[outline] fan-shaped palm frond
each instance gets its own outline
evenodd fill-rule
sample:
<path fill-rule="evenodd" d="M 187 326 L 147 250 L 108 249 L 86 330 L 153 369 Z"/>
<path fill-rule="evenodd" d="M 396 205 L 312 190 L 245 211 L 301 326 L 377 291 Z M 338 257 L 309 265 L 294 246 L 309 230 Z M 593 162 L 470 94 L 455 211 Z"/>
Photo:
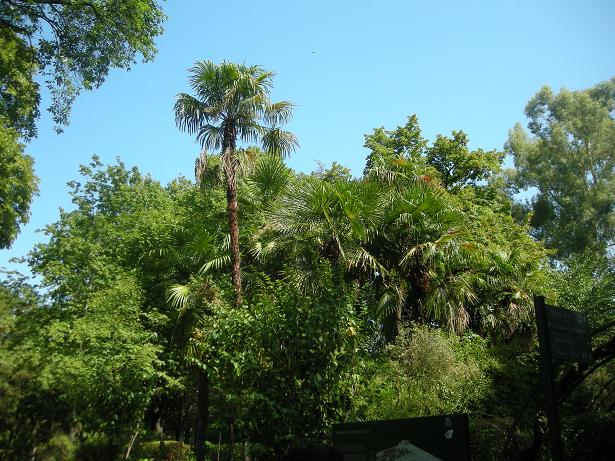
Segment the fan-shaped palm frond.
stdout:
<path fill-rule="evenodd" d="M 181 313 L 188 309 L 190 298 L 190 288 L 186 285 L 176 284 L 171 286 L 168 290 L 167 295 L 167 302 Z"/>
<path fill-rule="evenodd" d="M 394 284 L 386 286 L 386 287 L 380 296 L 375 307 L 375 313 L 378 318 L 382 319 L 387 317 L 393 313 L 401 310 L 405 301 L 407 295 L 401 284 Z"/>
<path fill-rule="evenodd" d="M 250 174 L 245 177 L 244 182 L 246 189 L 246 193 L 244 199 L 254 206 L 261 208 L 268 206 L 285 191 L 290 182 L 291 176 L 291 171 L 278 156 L 263 154 L 256 161 Z"/>
<path fill-rule="evenodd" d="M 204 273 L 208 272 L 213 269 L 214 270 L 220 270 L 226 266 L 230 264 L 230 255 L 222 255 L 211 260 L 207 262 L 199 269 L 198 273 Z"/>
<path fill-rule="evenodd" d="M 262 144 L 265 151 L 272 154 L 284 157 L 288 156 L 293 151 L 298 147 L 298 142 L 296 137 L 291 133 L 276 127 L 272 127 L 265 132 L 262 137 Z"/>

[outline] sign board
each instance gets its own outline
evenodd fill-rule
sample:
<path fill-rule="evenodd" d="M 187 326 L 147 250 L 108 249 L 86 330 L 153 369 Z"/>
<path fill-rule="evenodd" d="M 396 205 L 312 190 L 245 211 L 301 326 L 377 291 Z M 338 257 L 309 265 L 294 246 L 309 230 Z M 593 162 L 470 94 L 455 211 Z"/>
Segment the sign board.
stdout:
<path fill-rule="evenodd" d="M 448 460 L 469 461 L 469 430 L 468 415 L 464 414 L 436 416 L 406 419 L 337 424 L 333 426 L 333 444 L 344 454 L 344 461 L 427 461 Z"/>
<path fill-rule="evenodd" d="M 585 363 L 591 363 L 592 358 L 589 329 L 589 325 L 586 316 L 581 313 L 561 308 L 546 305 L 546 317 L 551 355 L 553 359 Z"/>

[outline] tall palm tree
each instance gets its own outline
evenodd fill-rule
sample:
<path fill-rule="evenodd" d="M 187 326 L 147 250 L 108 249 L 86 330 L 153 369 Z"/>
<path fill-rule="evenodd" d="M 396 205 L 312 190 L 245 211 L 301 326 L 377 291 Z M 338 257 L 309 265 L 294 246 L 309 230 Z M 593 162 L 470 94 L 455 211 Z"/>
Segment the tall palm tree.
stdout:
<path fill-rule="evenodd" d="M 203 149 L 221 150 L 221 161 L 225 179 L 230 240 L 230 246 L 232 269 L 232 283 L 234 288 L 236 306 L 242 303 L 238 215 L 237 174 L 239 163 L 237 152 L 237 143 L 260 143 L 265 151 L 284 157 L 297 147 L 297 139 L 290 133 L 279 128 L 291 118 L 293 104 L 287 101 L 273 102 L 269 99 L 274 73 L 266 71 L 258 66 L 249 66 L 225 62 L 218 64 L 208 61 L 199 61 L 191 68 L 189 82 L 195 96 L 181 93 L 176 98 L 175 109 L 176 123 L 180 129 L 196 136 Z"/>

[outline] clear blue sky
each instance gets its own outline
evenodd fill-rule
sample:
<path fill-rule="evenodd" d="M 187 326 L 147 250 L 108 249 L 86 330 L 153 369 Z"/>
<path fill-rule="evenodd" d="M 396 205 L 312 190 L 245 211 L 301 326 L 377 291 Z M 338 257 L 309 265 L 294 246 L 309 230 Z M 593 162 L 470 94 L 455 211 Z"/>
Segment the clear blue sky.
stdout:
<path fill-rule="evenodd" d="M 74 106 L 70 125 L 61 136 L 55 134 L 46 111 L 39 122 L 39 137 L 27 146 L 27 152 L 35 157 L 37 174 L 41 178 L 40 195 L 33 201 L 32 218 L 10 250 L 0 250 L 0 266 L 25 269 L 8 263 L 9 258 L 23 255 L 44 236 L 35 230 L 58 219 L 58 207 L 71 208 L 65 182 L 77 178 L 78 166 L 97 153 L 106 163 L 118 157 L 164 183 L 180 175 L 192 177 L 194 159 L 200 150 L 190 136 L 176 129 L 172 109 L 176 93 L 187 90 L 187 69 L 197 60 L 228 61 L 258 64 L 277 73 L 273 98 L 291 100 L 297 104 L 294 118 L 288 128 L 298 136 L 301 146 L 288 162 L 293 168 L 307 172 L 315 169 L 317 159 L 326 165 L 335 160 L 351 168 L 357 176 L 364 166 L 363 135 L 380 125 L 392 129 L 416 112 L 427 139 L 461 128 L 469 135 L 473 148 L 502 149 L 509 129 L 518 121 L 525 123 L 523 109 L 528 99 L 543 85 L 581 89 L 615 76 L 615 0 L 447 1 L 360 1 L 224 1 L 184 0 L 163 3 L 168 17 L 164 35 L 158 39 L 159 54 L 153 63 L 135 65 L 131 71 L 113 71 L 100 89 L 80 95 Z"/>

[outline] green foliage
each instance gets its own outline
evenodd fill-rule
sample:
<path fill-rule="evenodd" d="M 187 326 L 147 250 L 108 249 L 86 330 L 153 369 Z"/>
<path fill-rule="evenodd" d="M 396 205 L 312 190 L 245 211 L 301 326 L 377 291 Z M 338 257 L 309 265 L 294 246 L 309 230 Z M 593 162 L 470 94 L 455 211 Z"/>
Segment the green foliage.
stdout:
<path fill-rule="evenodd" d="M 287 122 L 292 115 L 293 104 L 287 101 L 273 102 L 269 100 L 274 74 L 259 67 L 223 62 L 219 65 L 209 61 L 199 61 L 190 70 L 190 84 L 196 96 L 184 93 L 178 94 L 175 106 L 175 114 L 178 127 L 195 135 L 203 148 L 215 150 L 223 149 L 223 156 L 232 155 L 234 162 L 234 152 L 228 154 L 224 151 L 229 148 L 234 151 L 236 142 L 261 142 L 266 152 L 285 156 L 297 146 L 297 141 L 291 133 L 280 130 L 279 126 Z"/>
<path fill-rule="evenodd" d="M 28 222 L 30 214 L 30 204 L 33 197 L 38 192 L 38 180 L 33 172 L 34 160 L 23 152 L 24 146 L 18 142 L 18 136 L 16 131 L 5 127 L 0 124 L 0 249 L 10 247 L 17 235 L 21 226 Z"/>
<path fill-rule="evenodd" d="M 29 390 L 35 372 L 29 364 L 22 361 L 12 350 L 16 335 L 24 334 L 24 329 L 21 324 L 21 319 L 29 314 L 37 308 L 39 299 L 32 287 L 27 284 L 24 278 L 11 274 L 6 274 L 8 279 L 0 281 L 0 412 L 3 416 L 0 420 L 0 459 L 12 459 L 15 434 L 15 430 L 28 421 L 24 416 L 20 402 L 30 397 Z"/>
<path fill-rule="evenodd" d="M 80 461 L 116 461 L 118 460 L 123 447 L 117 445 L 109 435 L 99 432 L 90 432 L 84 434 L 80 437 L 76 455 L 76 458 Z"/>
<path fill-rule="evenodd" d="M 127 430 L 140 419 L 151 396 L 154 382 L 158 375 L 155 368 L 158 350 L 155 345 L 150 344 L 141 324 L 139 309 L 142 297 L 131 276 L 120 275 L 105 289 L 84 298 L 82 305 L 75 305 L 62 309 L 58 306 L 45 309 L 37 308 L 15 313 L 16 322 L 9 340 L 3 348 L 12 359 L 7 362 L 8 385 L 19 389 L 8 402 L 20 416 L 6 422 L 16 426 L 6 428 L 13 433 L 6 442 L 13 447 L 17 458 L 20 450 L 27 449 L 27 441 L 21 439 L 19 427 L 26 421 L 51 420 L 54 426 L 79 433 L 83 432 L 102 431 L 114 440 L 115 445 L 122 444 L 127 436 Z M 38 422 L 32 428 L 32 443 L 43 440 L 43 445 L 56 443 L 45 434 L 46 428 L 38 428 Z M 44 398 L 45 404 L 30 405 Z M 27 374 L 19 370 L 27 363 Z"/>
<path fill-rule="evenodd" d="M 155 265 L 149 255 L 154 248 L 164 248 L 174 241 L 183 215 L 175 209 L 175 202 L 191 200 L 192 186 L 179 179 L 165 188 L 135 170 L 127 170 L 122 163 L 104 168 L 95 158 L 90 166 L 81 168 L 87 180 L 84 184 L 74 181 L 71 185 L 75 210 L 61 213 L 60 221 L 47 227 L 50 242 L 38 246 L 30 255 L 30 263 L 49 296 L 50 306 L 11 318 L 16 332 L 7 345 L 9 383 L 21 391 L 9 402 L 19 415 L 10 421 L 13 428 L 25 424 L 33 425 L 32 435 L 26 440 L 18 439 L 28 433 L 12 432 L 9 445 L 27 448 L 45 441 L 50 435 L 34 423 L 47 419 L 63 430 L 85 434 L 102 433 L 108 438 L 106 451 L 122 450 L 144 415 L 155 391 L 163 383 L 179 383 L 174 377 L 176 366 L 171 359 L 163 365 L 160 357 L 172 331 L 172 318 L 166 305 L 160 279 L 176 277 L 178 267 L 161 255 Z M 18 363 L 27 363 L 27 374 L 19 370 Z"/>
<path fill-rule="evenodd" d="M 129 68 L 139 55 L 146 61 L 151 60 L 156 52 L 154 40 L 162 31 L 163 14 L 156 0 L 106 0 L 94 2 L 81 0 L 58 1 L 26 0 L 13 0 L 4 2 L 0 15 L 0 71 L 1 79 L 0 120 L 18 130 L 21 136 L 28 138 L 36 134 L 35 122 L 38 117 L 39 89 L 34 77 L 41 75 L 53 98 L 49 110 L 58 126 L 67 125 L 71 104 L 81 89 L 91 89 L 101 86 L 111 68 Z"/>
<path fill-rule="evenodd" d="M 261 279 L 250 303 L 245 308 L 236 309 L 225 304 L 211 306 L 212 314 L 203 318 L 203 326 L 196 332 L 193 340 L 201 352 L 202 360 L 215 386 L 220 405 L 226 406 L 227 421 L 223 428 L 231 423 L 252 442 L 258 442 L 268 447 L 280 448 L 289 439 L 295 437 L 325 438 L 330 424 L 339 420 L 348 409 L 348 399 L 357 344 L 357 323 L 349 297 L 344 291 L 344 284 L 332 275 L 325 264 L 320 270 L 321 289 L 314 295 L 306 296 L 280 281 Z M 223 436 L 226 440 L 229 436 L 225 429 Z"/>
<path fill-rule="evenodd" d="M 361 374 L 363 381 L 361 388 L 354 396 L 354 410 L 350 418 L 364 420 L 400 418 L 462 412 L 473 412 L 489 397 L 491 381 L 488 374 L 494 363 L 484 340 L 472 333 L 459 337 L 440 330 L 422 326 L 412 326 L 401 331 L 394 344 L 387 347 L 385 356 L 371 361 L 366 361 L 366 367 Z"/>
<path fill-rule="evenodd" d="M 448 190 L 456 192 L 467 186 L 476 186 L 498 173 L 505 154 L 495 151 L 485 151 L 481 149 L 470 151 L 468 147 L 469 139 L 463 131 L 453 131 L 451 138 L 439 134 L 432 146 L 428 146 L 428 141 L 422 137 L 417 116 L 412 114 L 404 126 L 399 126 L 393 131 L 387 131 L 383 127 L 375 129 L 373 133 L 365 136 L 365 147 L 369 150 L 364 175 L 385 178 L 397 175 L 409 178 L 421 176 L 428 181 L 437 181 Z"/>
<path fill-rule="evenodd" d="M 148 335 L 142 328 L 139 317 L 139 308 L 143 298 L 133 279 L 121 276 L 106 289 L 98 292 L 85 301 L 85 305 L 79 307 L 80 312 L 64 320 L 51 321 L 39 333 L 46 346 L 42 351 L 47 360 L 40 372 L 39 383 L 44 390 L 61 389 L 60 400 L 72 406 L 78 412 L 80 422 L 86 431 L 93 429 L 120 436 L 125 428 L 138 420 L 149 401 L 157 375 L 155 367 L 158 349 L 147 341 Z"/>
<path fill-rule="evenodd" d="M 469 149 L 467 136 L 459 130 L 430 144 L 423 138 L 415 115 L 392 132 L 380 127 L 365 138 L 370 154 L 363 178 L 354 178 L 338 163 L 307 176 L 287 168 L 272 143 L 285 135 L 277 127 L 289 117 L 292 104 L 268 102 L 272 74 L 257 67 L 202 62 L 194 68 L 191 82 L 198 97 L 180 95 L 175 109 L 179 125 L 197 136 L 204 146 L 222 150 L 221 155 L 200 154 L 195 170 L 198 187 L 181 177 L 165 186 L 121 163 L 103 166 L 97 157 L 80 169 L 81 178 L 68 184 L 74 207 L 44 229 L 49 240 L 32 250 L 28 260 L 46 296 L 42 298 L 15 274 L 0 284 L 0 413 L 0 458 L 29 459 L 34 448 L 46 459 L 119 459 L 133 446 L 131 459 L 191 459 L 190 443 L 198 460 L 209 457 L 272 459 L 295 437 L 327 440 L 331 423 L 349 420 L 384 419 L 469 411 L 477 459 L 515 459 L 533 444 L 539 451 L 541 445 L 536 341 L 533 333 L 532 294 L 545 294 L 551 302 L 588 313 L 592 328 L 606 325 L 593 339 L 601 360 L 594 371 L 572 366 L 561 369 L 563 378 L 579 379 L 560 402 L 567 442 L 577 456 L 597 456 L 586 423 L 606 432 L 614 408 L 612 350 L 613 262 L 602 248 L 546 266 L 551 252 L 529 235 L 532 224 L 513 220 L 510 181 L 501 171 L 502 153 Z M 579 105 L 594 101 L 608 106 L 613 96 L 608 83 L 590 90 Z M 236 279 L 229 280 L 228 272 L 238 270 L 239 241 L 242 249 L 243 304 L 238 308 Z M 271 152 L 234 146 L 260 139 Z M 554 115 L 537 132 L 544 133 L 562 121 Z M 9 140 L 21 154 L 15 130 L 6 132 Z M 235 228 L 227 222 L 230 208 L 236 210 Z M 542 145 L 538 135 L 528 145 Z M 570 97 L 556 106 L 565 110 Z M 31 9 L 43 3 L 28 2 Z"/>
<path fill-rule="evenodd" d="M 557 297 L 553 304 L 569 309 L 579 311 L 586 314 L 592 328 L 600 327 L 615 318 L 615 261 L 588 251 L 583 254 L 570 257 L 565 261 L 565 265 L 558 271 L 554 273 L 551 282 Z"/>
<path fill-rule="evenodd" d="M 468 147 L 469 138 L 463 131 L 452 131 L 452 138 L 438 135 L 432 146 L 427 151 L 427 162 L 439 172 L 442 183 L 448 190 L 456 190 L 488 179 L 500 171 L 500 166 L 504 157 L 504 153 L 495 151 L 485 151 L 481 149 L 470 151 Z"/>
<path fill-rule="evenodd" d="M 495 151 L 469 150 L 467 136 L 461 132 L 453 132 L 453 138 L 438 137 L 431 147 L 422 136 L 416 116 L 411 116 L 405 126 L 389 131 L 379 128 L 366 137 L 366 147 L 370 150 L 363 180 L 379 186 L 382 217 L 372 231 L 373 239 L 365 243 L 365 249 L 381 266 L 374 284 L 375 302 L 381 314 L 394 314 L 393 327 L 402 317 L 424 322 L 434 322 L 460 332 L 469 327 L 481 332 L 512 334 L 518 325 L 528 321 L 531 310 L 532 292 L 540 291 L 544 285 L 543 268 L 546 254 L 541 246 L 528 237 L 525 227 L 514 224 L 510 216 L 511 205 L 505 181 L 499 174 L 503 155 Z"/>
<path fill-rule="evenodd" d="M 172 440 L 165 440 L 161 441 L 141 442 L 130 459 L 149 459 L 157 461 L 190 461 L 194 460 L 190 446 L 181 442 Z"/>
<path fill-rule="evenodd" d="M 508 150 L 514 157 L 517 170 L 516 183 L 521 189 L 535 187 L 539 190 L 529 205 L 536 236 L 545 240 L 550 247 L 556 249 L 559 257 L 582 252 L 586 249 L 604 251 L 613 241 L 615 229 L 615 213 L 613 203 L 615 195 L 615 176 L 613 152 L 615 144 L 615 120 L 612 115 L 615 104 L 615 78 L 583 91 L 570 91 L 563 89 L 555 95 L 549 87 L 544 87 L 527 103 L 526 110 L 531 136 L 518 124 L 510 131 L 507 145 Z"/>
<path fill-rule="evenodd" d="M 582 414 L 578 415 L 564 427 L 564 437 L 567 456 L 571 459 L 611 459 L 615 454 L 615 439 L 612 435 L 612 429 L 615 425 L 615 414 L 611 413 L 596 413 Z"/>
<path fill-rule="evenodd" d="M 36 461 L 73 461 L 75 458 L 75 444 L 66 434 L 60 433 L 50 438 L 46 443 L 41 446 L 37 447 L 35 457 Z"/>
<path fill-rule="evenodd" d="M 34 48 L 20 38 L 16 32 L 2 25 L 0 29 L 0 124 L 3 129 L 8 126 L 13 128 L 18 133 L 27 138 L 32 136 L 36 133 L 35 122 L 39 115 L 38 107 L 40 98 L 38 83 L 32 78 L 32 74 L 36 72 L 35 52 Z"/>
<path fill-rule="evenodd" d="M 325 181 L 331 182 L 344 181 L 349 181 L 352 179 L 352 175 L 350 169 L 345 167 L 337 162 L 333 161 L 330 168 L 326 169 L 319 161 L 318 164 L 318 169 L 313 175 Z"/>
<path fill-rule="evenodd" d="M 153 59 L 156 51 L 154 40 L 162 31 L 163 14 L 156 0 L 103 0 L 94 2 L 83 0 L 52 1 L 34 0 L 5 0 L 0 11 L 0 249 L 9 247 L 19 231 L 20 226 L 28 221 L 30 203 L 37 190 L 38 181 L 33 171 L 33 160 L 23 153 L 23 146 L 18 142 L 19 138 L 28 140 L 36 136 L 36 122 L 39 117 L 40 90 L 38 79 L 43 78 L 51 96 L 51 104 L 49 108 L 58 132 L 62 131 L 61 127 L 68 124 L 70 109 L 74 100 L 82 89 L 92 89 L 101 86 L 111 68 L 129 68 L 139 55 L 146 61 Z"/>

